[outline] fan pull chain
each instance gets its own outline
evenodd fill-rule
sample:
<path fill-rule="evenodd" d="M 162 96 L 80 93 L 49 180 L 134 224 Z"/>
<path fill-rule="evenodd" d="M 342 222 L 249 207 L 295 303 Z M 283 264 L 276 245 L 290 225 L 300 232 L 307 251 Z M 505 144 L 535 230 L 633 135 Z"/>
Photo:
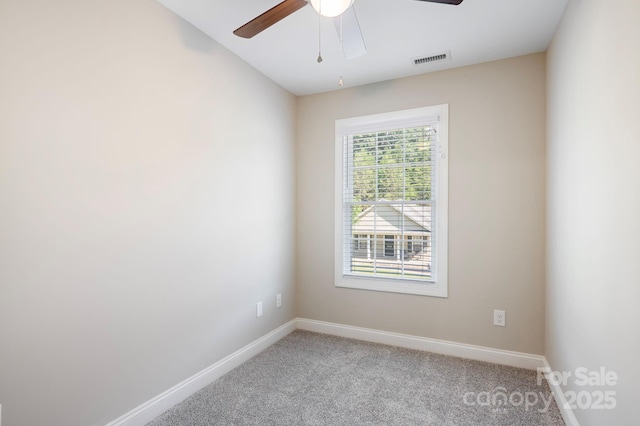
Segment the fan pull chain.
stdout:
<path fill-rule="evenodd" d="M 318 14 L 318 53 L 317 62 L 320 63 L 324 60 L 323 59 L 321 53 L 321 16 L 322 15 Z"/>
<path fill-rule="evenodd" d="M 343 15 L 340 15 L 340 40 L 341 54 L 340 71 L 339 86 L 343 87 L 344 83 L 343 79 L 344 67 L 345 56 L 344 52 L 343 33 Z"/>

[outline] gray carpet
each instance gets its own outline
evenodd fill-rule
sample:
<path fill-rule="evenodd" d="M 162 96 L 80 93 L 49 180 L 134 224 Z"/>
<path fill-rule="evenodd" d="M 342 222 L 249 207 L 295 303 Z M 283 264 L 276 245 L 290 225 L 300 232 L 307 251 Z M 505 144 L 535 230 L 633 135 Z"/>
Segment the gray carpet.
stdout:
<path fill-rule="evenodd" d="M 342 338 L 298 330 L 155 419 L 147 426 L 251 425 L 564 425 L 547 384 L 537 385 L 535 371 L 521 369 Z"/>

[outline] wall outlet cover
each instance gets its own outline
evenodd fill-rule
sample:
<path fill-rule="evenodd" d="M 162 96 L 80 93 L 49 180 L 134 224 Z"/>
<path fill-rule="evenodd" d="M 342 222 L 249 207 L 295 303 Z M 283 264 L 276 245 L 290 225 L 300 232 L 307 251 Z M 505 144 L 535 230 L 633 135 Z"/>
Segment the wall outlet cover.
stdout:
<path fill-rule="evenodd" d="M 496 326 L 506 326 L 506 312 L 503 310 L 494 310 L 494 320 L 493 324 Z"/>

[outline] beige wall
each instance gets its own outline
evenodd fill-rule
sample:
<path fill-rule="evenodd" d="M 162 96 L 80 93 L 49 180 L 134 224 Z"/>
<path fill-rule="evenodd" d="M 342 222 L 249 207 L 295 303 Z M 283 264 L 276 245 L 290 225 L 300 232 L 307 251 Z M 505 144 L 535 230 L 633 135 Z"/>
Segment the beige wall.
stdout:
<path fill-rule="evenodd" d="M 545 54 L 527 56 L 299 98 L 297 136 L 297 246 L 296 277 L 298 288 L 298 310 L 301 317 L 537 354 L 544 353 L 544 290 Z M 334 287 L 333 277 L 334 157 L 334 121 L 338 119 L 443 103 L 450 104 L 449 297 L 445 299 L 339 288 Z M 492 326 L 493 308 L 507 311 L 507 328 Z"/>
<path fill-rule="evenodd" d="M 0 399 L 3 426 L 81 426 L 105 424 L 293 318 L 294 159 L 295 98 L 152 0 L 64 0 L 1 0 L 0 9 Z M 264 301 L 264 317 L 255 319 L 255 302 Z M 284 308 L 275 310 L 275 293 L 283 292 Z M 261 239 L 238 238 L 237 224 L 246 236 L 261 235 Z"/>
<path fill-rule="evenodd" d="M 618 373 L 619 383 L 611 388 L 577 386 L 573 378 L 568 381 L 565 392 L 612 390 L 616 392 L 617 406 L 615 410 L 577 410 L 576 415 L 581 425 L 638 425 L 637 402 L 640 392 L 640 311 L 638 304 L 640 297 L 640 119 L 640 2 L 633 0 L 610 2 L 594 0 L 572 0 L 569 5 L 548 54 L 548 155 L 547 324 L 546 328 L 547 356 L 553 370 L 572 372 L 581 367 L 597 371 L 601 368 Z"/>

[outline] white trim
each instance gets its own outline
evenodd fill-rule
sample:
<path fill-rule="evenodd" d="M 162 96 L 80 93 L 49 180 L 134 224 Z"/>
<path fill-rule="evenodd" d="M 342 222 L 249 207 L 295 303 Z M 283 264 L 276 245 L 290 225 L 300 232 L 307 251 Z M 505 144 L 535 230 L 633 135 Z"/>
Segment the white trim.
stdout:
<path fill-rule="evenodd" d="M 557 381 L 547 380 L 547 384 L 548 383 L 557 405 L 560 412 L 566 425 L 567 426 L 580 426 L 578 421 L 573 411 L 567 401 L 563 389 Z M 544 367 L 552 371 L 554 370 L 551 367 L 546 358 L 544 360 Z"/>
<path fill-rule="evenodd" d="M 294 319 L 219 361 L 157 396 L 144 403 L 117 419 L 107 424 L 106 426 L 144 426 L 164 412 L 243 363 L 267 348 L 295 330 L 297 321 Z"/>
<path fill-rule="evenodd" d="M 537 355 L 491 348 L 454 342 L 384 331 L 320 321 L 297 318 L 297 328 L 299 329 L 338 336 L 418 350 L 426 351 L 469 359 L 534 370 L 545 365 L 545 357 Z"/>

